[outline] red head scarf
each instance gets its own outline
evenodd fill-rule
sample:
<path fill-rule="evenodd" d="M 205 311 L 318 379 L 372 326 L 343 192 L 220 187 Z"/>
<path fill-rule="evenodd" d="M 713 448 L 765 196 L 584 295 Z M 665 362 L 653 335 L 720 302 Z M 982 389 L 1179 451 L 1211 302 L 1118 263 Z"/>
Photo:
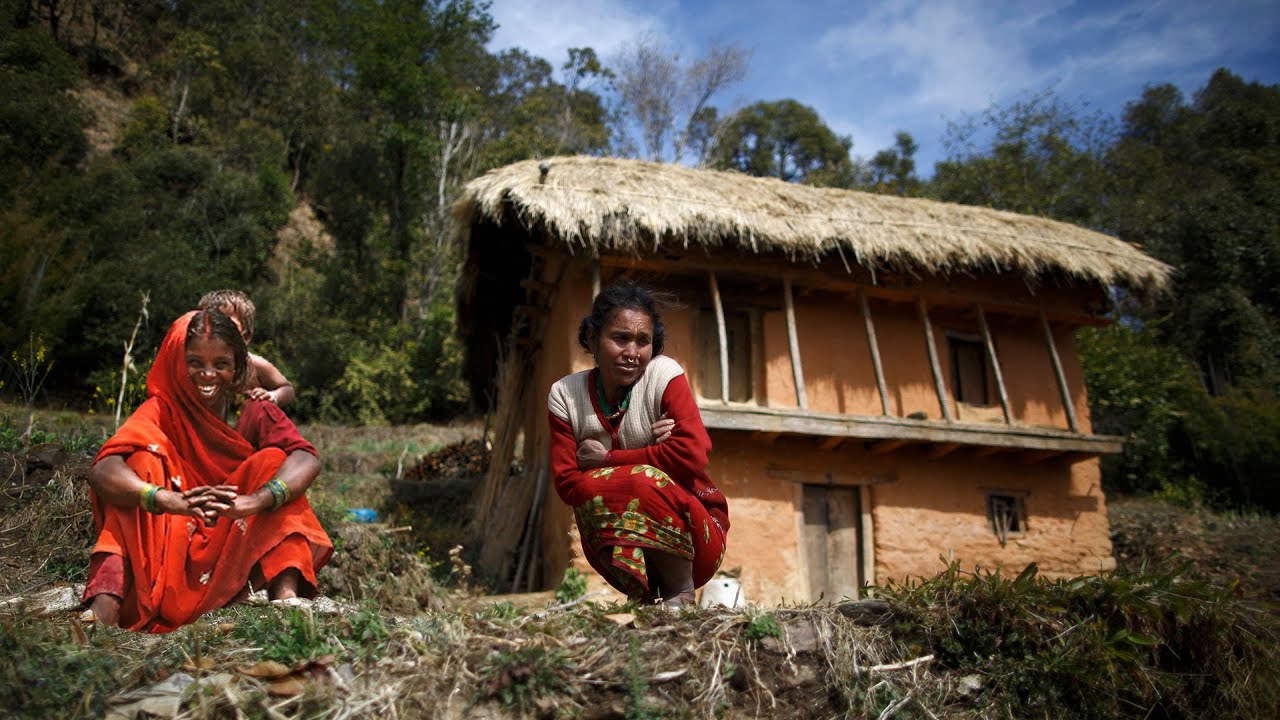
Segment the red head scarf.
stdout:
<path fill-rule="evenodd" d="M 197 311 L 191 311 L 178 318 L 171 326 L 161 345 L 147 379 L 148 399 L 104 445 L 95 461 L 110 455 L 129 454 L 138 449 L 159 445 L 158 453 L 180 459 L 186 480 L 185 487 L 219 484 L 255 451 L 248 441 L 203 405 L 186 368 L 186 337 L 189 326 Z"/>

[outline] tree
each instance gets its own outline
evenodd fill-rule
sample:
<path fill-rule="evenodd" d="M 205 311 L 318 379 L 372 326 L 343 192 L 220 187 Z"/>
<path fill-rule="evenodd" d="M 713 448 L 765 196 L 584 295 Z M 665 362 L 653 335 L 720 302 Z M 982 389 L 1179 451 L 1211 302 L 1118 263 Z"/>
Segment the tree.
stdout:
<path fill-rule="evenodd" d="M 895 137 L 895 146 L 879 151 L 871 160 L 869 170 L 871 191 L 908 196 L 918 195 L 922 183 L 915 174 L 915 164 L 914 155 L 918 148 L 917 144 L 909 133 L 900 130 Z"/>
<path fill-rule="evenodd" d="M 626 45 L 613 62 L 614 87 L 622 113 L 638 128 L 645 155 L 651 161 L 665 160 L 669 141 L 672 162 L 681 163 L 686 151 L 699 133 L 706 133 L 698 125 L 710 117 L 707 113 L 712 97 L 746 78 L 751 52 L 736 45 L 713 43 L 702 57 L 686 63 L 679 54 L 654 37 L 646 36 Z M 632 146 L 624 134 L 622 148 L 625 154 Z M 701 166 L 707 159 L 701 156 L 697 162 Z"/>
<path fill-rule="evenodd" d="M 815 110 L 794 100 L 788 99 L 774 102 L 759 102 L 736 113 L 728 122 L 719 141 L 712 144 L 712 165 L 718 168 L 736 170 L 753 176 L 778 178 L 785 181 L 825 186 L 848 187 L 853 185 L 857 176 L 856 168 L 850 158 L 851 138 L 838 136 L 821 121 Z"/>
<path fill-rule="evenodd" d="M 1050 217 L 1091 227 L 1099 227 L 1098 211 L 1103 205 L 1105 152 L 1115 134 L 1107 117 L 1087 111 L 1086 107 L 1061 101 L 1050 89 L 1004 107 L 993 105 L 981 114 L 948 122 L 944 143 L 948 150 L 948 159 L 937 164 L 929 193 L 944 200 Z"/>

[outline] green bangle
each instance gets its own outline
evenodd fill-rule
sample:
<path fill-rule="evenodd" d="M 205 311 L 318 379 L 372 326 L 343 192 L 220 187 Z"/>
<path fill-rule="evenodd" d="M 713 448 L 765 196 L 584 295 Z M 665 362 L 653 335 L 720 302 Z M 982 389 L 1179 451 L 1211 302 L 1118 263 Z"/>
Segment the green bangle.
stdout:
<path fill-rule="evenodd" d="M 139 494 L 139 504 L 142 509 L 149 513 L 156 514 L 160 512 L 156 505 L 156 497 L 161 488 L 151 483 L 145 483 Z"/>
<path fill-rule="evenodd" d="M 265 485 L 273 495 L 273 505 L 272 510 L 276 510 L 291 500 L 291 494 L 287 486 L 277 478 L 274 478 Z"/>

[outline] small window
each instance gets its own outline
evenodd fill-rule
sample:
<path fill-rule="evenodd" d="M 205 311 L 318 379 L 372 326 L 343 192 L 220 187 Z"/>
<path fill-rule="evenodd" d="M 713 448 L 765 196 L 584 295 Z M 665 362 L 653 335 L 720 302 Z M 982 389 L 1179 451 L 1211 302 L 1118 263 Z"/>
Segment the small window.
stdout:
<path fill-rule="evenodd" d="M 1026 522 L 1024 495 L 1017 493 L 1002 493 L 995 492 L 987 494 L 987 513 L 990 526 L 1002 547 L 1006 545 L 1008 537 L 1022 534 L 1025 530 Z"/>
<path fill-rule="evenodd" d="M 952 362 L 952 385 L 955 398 L 959 402 L 977 405 L 990 405 L 988 391 L 988 365 L 985 349 L 980 338 L 957 334 L 948 334 L 948 341 Z"/>
<path fill-rule="evenodd" d="M 724 315 L 727 336 L 730 402 L 748 402 L 753 399 L 752 382 L 753 377 L 751 331 L 751 313 L 744 311 L 726 311 Z M 722 398 L 719 335 L 718 326 L 714 310 L 702 310 L 698 318 L 698 332 L 700 337 L 698 363 L 699 393 L 704 398 L 718 400 Z"/>

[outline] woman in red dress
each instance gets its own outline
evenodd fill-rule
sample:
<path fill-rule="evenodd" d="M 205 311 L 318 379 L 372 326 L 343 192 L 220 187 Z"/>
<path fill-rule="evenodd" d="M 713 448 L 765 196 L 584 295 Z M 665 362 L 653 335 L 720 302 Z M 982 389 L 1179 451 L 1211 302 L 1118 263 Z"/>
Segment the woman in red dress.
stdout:
<path fill-rule="evenodd" d="M 147 379 L 148 398 L 100 450 L 89 476 L 97 537 L 83 599 L 101 622 L 141 631 L 169 632 L 233 601 L 255 587 L 267 587 L 273 600 L 315 595 L 316 573 L 334 550 L 304 496 L 321 469 L 315 451 L 278 407 L 269 402 L 247 400 L 233 428 L 231 402 L 247 367 L 247 351 L 236 324 L 217 310 L 186 313 L 171 325 Z"/>
<path fill-rule="evenodd" d="M 548 400 L 551 432 L 551 470 L 558 496 L 574 509 L 586 560 L 614 587 L 634 599 L 662 602 L 669 607 L 680 607 L 693 601 L 695 589 L 708 581 L 722 561 L 729 524 L 726 499 L 705 472 L 711 444 L 682 367 L 663 354 L 664 330 L 656 298 L 648 290 L 632 285 L 614 285 L 600 294 L 579 327 L 579 344 L 596 359 L 596 368 L 562 378 L 551 389 Z"/>

